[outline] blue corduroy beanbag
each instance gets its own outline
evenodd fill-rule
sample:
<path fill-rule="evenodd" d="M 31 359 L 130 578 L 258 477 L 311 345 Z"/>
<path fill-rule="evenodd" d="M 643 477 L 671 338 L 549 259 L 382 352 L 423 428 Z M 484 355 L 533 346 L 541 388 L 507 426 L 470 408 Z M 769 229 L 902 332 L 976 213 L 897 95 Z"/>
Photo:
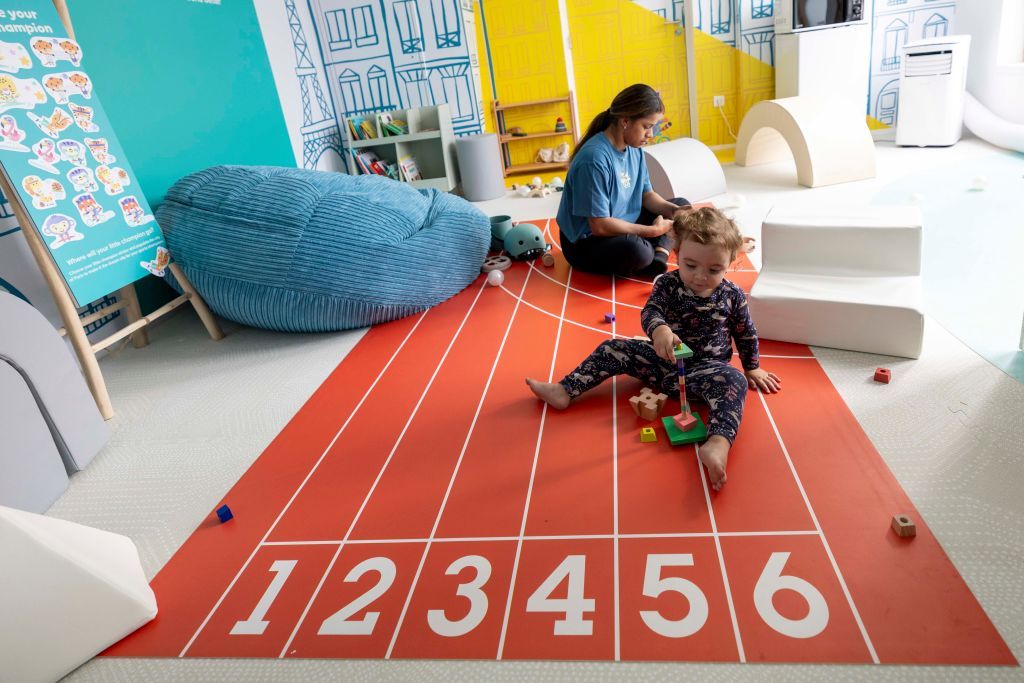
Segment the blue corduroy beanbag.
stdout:
<path fill-rule="evenodd" d="M 172 255 L 213 311 L 224 318 L 257 327 L 282 331 L 323 332 L 371 325 L 425 310 L 460 292 L 478 276 L 491 239 L 489 219 L 464 199 L 434 190 L 417 190 L 406 184 L 370 174 L 361 176 L 277 167 L 217 166 L 183 177 L 170 190 L 156 214 Z M 169 273 L 166 280 L 180 292 L 180 288 Z"/>

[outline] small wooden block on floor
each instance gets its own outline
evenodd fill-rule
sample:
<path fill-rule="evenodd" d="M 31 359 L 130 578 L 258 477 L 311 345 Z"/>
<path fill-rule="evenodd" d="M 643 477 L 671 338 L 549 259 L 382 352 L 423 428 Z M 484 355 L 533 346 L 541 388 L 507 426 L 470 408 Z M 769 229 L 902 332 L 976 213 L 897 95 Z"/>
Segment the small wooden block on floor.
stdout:
<path fill-rule="evenodd" d="M 902 514 L 897 514 L 892 519 L 891 526 L 898 536 L 903 537 L 912 537 L 916 536 L 916 527 L 914 522 L 908 515 Z"/>

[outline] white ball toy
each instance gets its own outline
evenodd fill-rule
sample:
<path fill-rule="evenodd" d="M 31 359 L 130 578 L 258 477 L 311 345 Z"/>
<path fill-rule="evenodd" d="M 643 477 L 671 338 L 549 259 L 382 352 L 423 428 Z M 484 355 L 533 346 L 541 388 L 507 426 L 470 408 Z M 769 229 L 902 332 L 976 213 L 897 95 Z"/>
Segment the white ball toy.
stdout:
<path fill-rule="evenodd" d="M 502 284 L 504 280 L 504 273 L 500 270 L 490 270 L 487 275 L 487 283 L 492 286 L 498 286 Z"/>
<path fill-rule="evenodd" d="M 530 186 L 526 185 L 519 185 L 516 191 L 519 196 L 524 197 L 528 197 L 531 191 Z"/>
<path fill-rule="evenodd" d="M 542 186 L 543 184 L 541 177 L 537 176 L 536 176 L 532 179 L 531 184 L 535 186 Z"/>
<path fill-rule="evenodd" d="M 988 189 L 989 185 L 989 180 L 984 176 L 977 176 L 972 179 L 969 189 L 971 191 L 982 191 Z"/>
<path fill-rule="evenodd" d="M 561 177 L 556 176 L 551 179 L 550 185 L 555 188 L 559 188 L 564 186 L 564 183 Z"/>

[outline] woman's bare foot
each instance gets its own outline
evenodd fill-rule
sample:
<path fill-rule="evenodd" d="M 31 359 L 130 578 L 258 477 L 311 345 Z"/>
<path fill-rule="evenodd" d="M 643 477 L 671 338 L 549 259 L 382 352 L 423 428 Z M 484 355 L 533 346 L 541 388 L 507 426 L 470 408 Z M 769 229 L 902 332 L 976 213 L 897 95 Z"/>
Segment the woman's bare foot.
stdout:
<path fill-rule="evenodd" d="M 571 398 L 561 384 L 557 383 L 541 382 L 527 377 L 525 381 L 535 395 L 552 407 L 560 410 L 566 408 L 570 404 Z"/>
<path fill-rule="evenodd" d="M 711 436 L 698 450 L 698 456 L 703 465 L 707 468 L 712 488 L 717 491 L 723 487 L 727 480 L 726 467 L 730 445 L 729 441 L 725 437 L 716 434 Z"/>

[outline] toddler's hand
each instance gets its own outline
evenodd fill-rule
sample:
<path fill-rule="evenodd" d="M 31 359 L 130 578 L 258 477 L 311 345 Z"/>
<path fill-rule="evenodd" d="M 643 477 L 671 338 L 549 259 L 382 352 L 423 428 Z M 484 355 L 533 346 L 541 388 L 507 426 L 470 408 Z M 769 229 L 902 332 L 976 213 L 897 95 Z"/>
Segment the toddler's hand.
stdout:
<path fill-rule="evenodd" d="M 761 368 L 756 368 L 745 373 L 748 380 L 748 384 L 751 389 L 759 388 L 762 392 L 771 393 L 775 393 L 781 390 L 781 379 L 774 373 L 766 371 Z"/>
<path fill-rule="evenodd" d="M 680 339 L 667 325 L 661 325 L 654 330 L 652 337 L 652 342 L 657 355 L 664 360 L 673 363 L 675 362 L 674 347 L 682 342 Z"/>

